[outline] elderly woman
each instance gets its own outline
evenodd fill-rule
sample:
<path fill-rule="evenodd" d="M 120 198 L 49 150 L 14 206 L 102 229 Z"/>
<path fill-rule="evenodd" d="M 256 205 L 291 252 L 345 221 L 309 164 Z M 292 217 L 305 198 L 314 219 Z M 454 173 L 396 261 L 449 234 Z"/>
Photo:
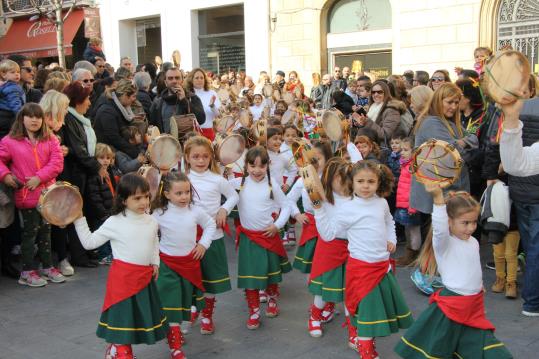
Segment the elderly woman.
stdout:
<path fill-rule="evenodd" d="M 151 104 L 152 106 L 152 99 L 150 91 L 150 88 L 152 84 L 152 80 L 150 74 L 146 72 L 137 72 L 134 76 L 134 83 L 137 89 L 137 93 L 136 97 L 142 106 L 146 115 L 149 119 Z"/>
<path fill-rule="evenodd" d="M 202 103 L 206 117 L 205 122 L 201 124 L 202 134 L 211 141 L 213 141 L 215 136 L 213 125 L 214 118 L 219 115 L 219 108 L 221 107 L 221 103 L 215 91 L 210 88 L 207 76 L 204 70 L 200 68 L 194 68 L 189 74 L 186 81 L 186 88 L 188 92 L 194 92 L 200 99 Z"/>
<path fill-rule="evenodd" d="M 137 90 L 130 80 L 120 80 L 116 87 L 106 90 L 107 101 L 98 109 L 95 118 L 94 126 L 98 141 L 110 145 L 116 150 L 124 152 L 133 159 L 137 157 L 139 153 L 139 149 L 136 145 L 132 144 L 122 136 L 122 130 L 133 122 L 134 116 L 131 106 L 136 100 Z"/>
<path fill-rule="evenodd" d="M 78 187 L 81 193 L 85 193 L 87 180 L 90 175 L 99 174 L 103 177 L 107 176 L 106 170 L 103 170 L 100 164 L 95 157 L 96 135 L 93 129 L 90 120 L 84 116 L 90 107 L 90 97 L 91 89 L 87 87 L 83 87 L 81 83 L 77 82 L 73 82 L 63 90 L 69 99 L 69 103 L 68 112 L 65 118 L 65 123 L 59 132 L 61 138 L 63 143 L 67 148 L 67 154 L 64 159 L 64 169 L 58 178 L 60 180 L 65 180 Z M 76 266 L 87 267 L 94 267 L 98 264 L 89 258 L 88 253 L 82 246 L 72 224 L 66 228 L 69 244 L 69 248 L 71 255 L 71 263 Z"/>

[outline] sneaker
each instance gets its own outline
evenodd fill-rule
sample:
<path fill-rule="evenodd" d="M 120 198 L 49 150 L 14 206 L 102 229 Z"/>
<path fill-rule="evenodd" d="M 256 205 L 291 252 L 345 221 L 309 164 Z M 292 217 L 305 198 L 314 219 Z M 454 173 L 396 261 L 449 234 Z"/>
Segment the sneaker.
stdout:
<path fill-rule="evenodd" d="M 260 303 L 266 303 L 268 300 L 268 296 L 265 290 L 260 290 L 259 293 Z"/>
<path fill-rule="evenodd" d="M 444 286 L 444 285 L 440 276 L 434 276 L 431 282 L 431 286 L 434 288 L 443 288 Z"/>
<path fill-rule="evenodd" d="M 322 323 L 328 323 L 332 321 L 336 313 L 335 307 L 335 303 L 333 302 L 327 302 L 323 309 L 321 316 L 321 319 Z"/>
<path fill-rule="evenodd" d="M 486 263 L 485 266 L 488 269 L 495 270 L 495 263 L 492 261 L 490 261 Z"/>
<path fill-rule="evenodd" d="M 70 263 L 69 262 L 67 258 L 65 258 L 65 259 L 59 262 L 59 269 L 63 276 L 70 276 L 74 275 L 74 269 Z"/>
<path fill-rule="evenodd" d="M 255 330 L 259 328 L 260 324 L 260 309 L 258 308 L 250 308 L 249 311 L 249 317 L 246 324 L 248 329 L 251 330 Z"/>
<path fill-rule="evenodd" d="M 529 310 L 522 310 L 522 312 L 521 312 L 524 316 L 533 317 L 539 317 L 539 310 L 535 311 Z"/>
<path fill-rule="evenodd" d="M 270 318 L 273 318 L 278 316 L 279 314 L 279 308 L 276 300 L 277 299 L 269 297 L 268 302 L 266 310 L 266 316 Z"/>
<path fill-rule="evenodd" d="M 38 271 L 22 271 L 18 283 L 22 285 L 27 285 L 31 287 L 42 287 L 46 285 L 47 285 L 47 281 L 45 279 L 41 278 L 37 272 Z"/>
<path fill-rule="evenodd" d="M 308 322 L 308 327 L 309 335 L 312 337 L 317 338 L 322 337 L 323 333 L 321 325 L 322 317 L 322 313 L 323 309 L 318 309 L 313 303 L 310 310 L 310 314 Z"/>
<path fill-rule="evenodd" d="M 98 260 L 98 263 L 101 265 L 111 265 L 113 260 L 113 259 L 112 255 L 107 255 L 107 256 L 102 258 Z"/>
<path fill-rule="evenodd" d="M 427 279 L 428 276 L 421 273 L 419 269 L 416 269 L 413 273 L 412 271 L 411 279 L 412 281 L 420 291 L 427 295 L 431 295 L 434 291 L 433 287 L 431 285 Z"/>
<path fill-rule="evenodd" d="M 109 344 L 106 350 L 105 357 L 105 359 L 134 359 L 134 358 L 131 345 L 127 345 Z"/>
<path fill-rule="evenodd" d="M 65 282 L 66 279 L 58 269 L 54 267 L 50 267 L 50 268 L 42 270 L 41 274 L 45 279 L 50 281 L 54 283 L 61 283 Z"/>

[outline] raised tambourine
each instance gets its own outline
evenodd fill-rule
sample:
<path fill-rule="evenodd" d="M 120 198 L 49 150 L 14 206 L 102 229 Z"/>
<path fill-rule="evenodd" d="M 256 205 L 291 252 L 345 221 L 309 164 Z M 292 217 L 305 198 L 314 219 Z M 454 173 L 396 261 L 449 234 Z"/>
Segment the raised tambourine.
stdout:
<path fill-rule="evenodd" d="M 494 101 L 502 105 L 512 103 L 522 97 L 522 92 L 527 89 L 530 73 L 530 65 L 528 59 L 521 52 L 510 50 L 500 52 L 488 60 L 484 67 L 483 85 L 485 90 Z"/>
<path fill-rule="evenodd" d="M 441 140 L 432 139 L 425 142 L 414 151 L 412 158 L 411 172 L 413 173 L 417 181 L 424 184 L 436 183 L 443 187 L 447 187 L 456 181 L 459 177 L 463 162 L 459 153 L 453 145 Z"/>
<path fill-rule="evenodd" d="M 325 134 L 330 140 L 335 141 L 340 141 L 345 135 L 347 131 L 347 123 L 345 117 L 339 110 L 335 109 L 331 109 L 323 112 L 321 116 L 321 123 Z"/>
<path fill-rule="evenodd" d="M 219 133 L 215 138 L 215 146 L 216 150 L 217 158 L 222 165 L 226 166 L 238 160 L 242 155 L 245 149 L 245 141 L 244 137 L 238 134 L 227 135 Z"/>
<path fill-rule="evenodd" d="M 274 89 L 272 85 L 270 84 L 265 84 L 262 89 L 262 93 L 265 98 L 269 98 L 272 97 Z"/>
<path fill-rule="evenodd" d="M 82 213 L 83 201 L 80 193 L 78 187 L 74 186 L 67 182 L 62 181 L 58 181 L 43 190 L 39 198 L 37 209 L 45 220 L 49 223 L 59 227 L 64 227 L 76 220 L 80 215 Z"/>
<path fill-rule="evenodd" d="M 298 169 L 299 173 L 303 179 L 305 189 L 310 199 L 312 204 L 315 209 L 319 209 L 322 205 L 322 203 L 325 199 L 323 187 L 321 183 L 320 178 L 316 170 L 313 165 L 308 165 L 304 167 Z"/>
<path fill-rule="evenodd" d="M 316 163 L 315 153 L 310 144 L 305 138 L 300 138 L 293 141 L 291 145 L 292 152 L 293 156 L 295 162 L 298 167 L 302 167 Z"/>
<path fill-rule="evenodd" d="M 232 115 L 225 115 L 223 116 L 215 119 L 214 122 L 215 126 L 215 130 L 219 133 L 227 133 L 233 129 L 236 121 Z"/>
<path fill-rule="evenodd" d="M 230 95 L 229 91 L 225 88 L 220 88 L 217 92 L 217 96 L 218 96 L 220 101 L 224 104 L 225 103 L 230 99 Z"/>
<path fill-rule="evenodd" d="M 151 201 L 156 197 L 159 187 L 161 178 L 161 173 L 156 167 L 148 165 L 143 165 L 138 169 L 138 174 L 145 178 L 149 182 Z"/>
<path fill-rule="evenodd" d="M 164 134 L 159 136 L 152 142 L 151 147 L 149 151 L 149 157 L 152 164 L 158 169 L 162 171 L 168 171 L 172 168 L 177 165 L 181 157 L 182 152 L 180 144 L 178 140 L 172 136 Z"/>

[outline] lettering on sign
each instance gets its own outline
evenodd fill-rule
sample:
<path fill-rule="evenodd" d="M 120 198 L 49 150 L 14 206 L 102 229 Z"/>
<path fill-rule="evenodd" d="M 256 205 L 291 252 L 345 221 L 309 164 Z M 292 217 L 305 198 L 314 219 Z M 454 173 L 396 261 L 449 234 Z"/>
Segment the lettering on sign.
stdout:
<path fill-rule="evenodd" d="M 56 25 L 48 21 L 37 21 L 31 25 L 27 32 L 27 37 L 29 38 L 33 38 L 50 33 L 55 33 L 57 29 Z"/>

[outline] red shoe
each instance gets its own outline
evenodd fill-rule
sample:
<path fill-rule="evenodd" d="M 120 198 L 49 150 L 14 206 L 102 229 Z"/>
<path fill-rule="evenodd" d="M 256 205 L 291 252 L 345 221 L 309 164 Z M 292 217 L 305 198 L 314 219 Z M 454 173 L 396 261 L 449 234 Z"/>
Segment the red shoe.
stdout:
<path fill-rule="evenodd" d="M 167 341 L 170 349 L 172 353 L 172 351 L 181 349 L 181 348 L 185 342 L 180 326 L 170 326 L 167 335 Z"/>
<path fill-rule="evenodd" d="M 126 345 L 110 344 L 107 348 L 105 355 L 105 359 L 134 359 L 134 358 L 131 345 Z"/>
<path fill-rule="evenodd" d="M 259 328 L 260 324 L 260 307 L 259 309 L 260 304 L 259 291 L 256 289 L 246 289 L 245 292 L 247 302 L 249 309 L 249 317 L 247 321 L 247 328 L 250 330 L 254 330 Z"/>
<path fill-rule="evenodd" d="M 268 300 L 268 296 L 266 292 L 267 291 L 261 290 L 259 292 L 260 303 L 266 303 Z"/>
<path fill-rule="evenodd" d="M 201 325 L 200 333 L 204 335 L 214 334 L 214 329 L 213 319 L 212 319 L 216 301 L 216 299 L 214 296 L 213 298 L 205 297 L 205 306 L 201 313 L 201 320 L 200 327 Z"/>
<path fill-rule="evenodd" d="M 270 318 L 273 318 L 278 316 L 280 311 L 277 302 L 277 298 L 279 295 L 279 288 L 277 284 L 272 284 L 267 287 L 266 291 L 268 295 L 268 299 L 266 311 L 266 316 Z"/>
<path fill-rule="evenodd" d="M 350 321 L 350 318 L 347 316 L 344 323 L 343 323 L 342 327 L 347 327 L 348 331 L 348 347 L 358 352 L 358 348 L 359 344 L 358 343 L 357 328 L 352 325 Z"/>
<path fill-rule="evenodd" d="M 335 313 L 335 303 L 333 302 L 327 302 L 323 309 L 322 314 L 321 322 L 323 323 L 327 323 L 331 322 L 334 317 Z"/>
<path fill-rule="evenodd" d="M 195 310 L 196 311 L 191 310 L 191 314 L 190 321 L 191 325 L 194 325 L 196 322 L 198 318 L 200 313 L 199 312 Z"/>
<path fill-rule="evenodd" d="M 171 350 L 171 359 L 186 359 L 186 357 L 182 350 L 178 349 L 174 350 Z"/>
<path fill-rule="evenodd" d="M 311 312 L 308 323 L 308 328 L 310 336 L 316 338 L 321 337 L 323 334 L 321 325 L 322 321 L 322 311 L 323 309 L 318 308 L 313 304 L 311 307 L 310 312 Z"/>
<path fill-rule="evenodd" d="M 360 358 L 363 359 L 379 359 L 378 353 L 376 352 L 375 348 L 374 337 L 373 339 L 367 340 L 358 340 Z"/>

